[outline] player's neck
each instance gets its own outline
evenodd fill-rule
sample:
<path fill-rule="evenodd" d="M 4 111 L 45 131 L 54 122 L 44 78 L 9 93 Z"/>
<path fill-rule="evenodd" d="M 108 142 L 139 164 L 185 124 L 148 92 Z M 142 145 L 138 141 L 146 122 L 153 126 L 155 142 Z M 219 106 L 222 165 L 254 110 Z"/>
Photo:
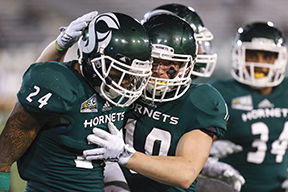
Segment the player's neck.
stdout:
<path fill-rule="evenodd" d="M 75 63 L 73 67 L 73 68 L 79 72 L 81 75 L 82 73 L 81 74 L 80 64 L 79 63 Z"/>
<path fill-rule="evenodd" d="M 257 90 L 260 94 L 265 95 L 263 96 L 270 94 L 272 92 L 273 88 L 274 87 L 267 87 Z"/>

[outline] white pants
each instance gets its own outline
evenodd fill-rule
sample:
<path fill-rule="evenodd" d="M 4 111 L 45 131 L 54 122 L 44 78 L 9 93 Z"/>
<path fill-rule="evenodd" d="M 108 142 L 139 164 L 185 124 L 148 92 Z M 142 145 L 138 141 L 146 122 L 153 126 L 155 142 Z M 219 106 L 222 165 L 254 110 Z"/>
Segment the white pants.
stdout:
<path fill-rule="evenodd" d="M 110 162 L 106 162 L 106 165 L 104 169 L 104 188 L 105 192 L 129 192 L 129 188 L 125 178 L 120 167 L 118 163 Z"/>

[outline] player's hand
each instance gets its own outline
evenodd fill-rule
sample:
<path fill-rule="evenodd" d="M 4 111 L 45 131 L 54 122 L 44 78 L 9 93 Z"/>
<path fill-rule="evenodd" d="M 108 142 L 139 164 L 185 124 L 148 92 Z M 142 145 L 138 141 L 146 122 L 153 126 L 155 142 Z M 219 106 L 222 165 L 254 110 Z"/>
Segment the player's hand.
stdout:
<path fill-rule="evenodd" d="M 205 176 L 210 177 L 216 178 L 226 182 L 229 184 L 231 184 L 236 191 L 240 191 L 242 186 L 245 182 L 245 180 L 243 176 L 235 169 L 230 165 L 226 163 L 218 161 L 218 159 L 213 157 L 209 157 L 201 172 L 201 174 Z"/>
<path fill-rule="evenodd" d="M 235 144 L 232 142 L 228 140 L 217 140 L 213 142 L 210 152 L 210 155 L 214 157 L 221 158 L 226 157 L 227 155 L 239 152 L 243 150 L 242 146 Z"/>
<path fill-rule="evenodd" d="M 61 27 L 60 29 L 61 33 L 59 35 L 56 40 L 56 42 L 61 49 L 66 49 L 70 47 L 75 43 L 76 43 L 82 34 L 83 30 L 87 27 L 91 20 L 92 21 L 98 14 L 98 12 L 97 11 L 93 11 L 82 16 L 71 22 L 68 27 Z"/>
<path fill-rule="evenodd" d="M 89 143 L 90 142 L 93 143 L 99 146 L 99 148 L 88 150 L 83 151 L 83 155 L 85 156 L 87 160 L 99 160 L 101 159 L 109 161 L 118 162 L 122 165 L 126 165 L 128 161 L 133 155 L 136 152 L 133 147 L 129 146 L 130 145 L 125 144 L 121 133 L 114 125 L 111 121 L 110 123 L 109 121 L 108 126 L 110 133 L 98 128 L 94 128 L 93 130 L 93 134 L 88 135 L 87 139 Z"/>

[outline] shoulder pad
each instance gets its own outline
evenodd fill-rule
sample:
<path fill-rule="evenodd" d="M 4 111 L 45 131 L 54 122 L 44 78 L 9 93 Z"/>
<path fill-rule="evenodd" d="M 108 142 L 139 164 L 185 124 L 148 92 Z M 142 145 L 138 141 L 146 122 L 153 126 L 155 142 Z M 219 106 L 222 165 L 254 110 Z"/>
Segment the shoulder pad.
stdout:
<path fill-rule="evenodd" d="M 199 84 L 199 85 L 195 87 L 192 93 L 191 92 L 190 100 L 196 108 L 198 112 L 197 111 L 197 115 L 199 115 L 198 121 L 199 127 L 206 128 L 211 127 L 222 128 L 220 129 L 226 130 L 226 122 L 228 119 L 228 113 L 227 106 L 223 98 L 219 92 L 213 87 L 209 84 Z"/>
<path fill-rule="evenodd" d="M 216 89 L 220 91 L 226 88 L 224 87 L 226 86 L 228 86 L 226 85 L 231 83 L 231 80 L 216 80 L 212 82 L 211 81 L 211 85 L 216 88 Z"/>
<path fill-rule="evenodd" d="M 205 111 L 205 113 L 213 114 L 214 113 L 217 111 L 221 112 L 225 112 L 225 102 L 221 94 L 213 87 L 209 84 L 200 84 L 199 86 L 195 87 L 195 88 L 191 94 L 191 97 L 192 101 L 196 107 L 202 111 Z"/>
<path fill-rule="evenodd" d="M 62 63 L 54 62 L 47 62 L 43 63 L 37 63 L 30 66 L 23 76 L 22 83 L 20 90 L 17 95 L 19 101 L 23 106 L 27 110 L 31 112 L 37 112 L 41 111 L 50 112 L 61 112 L 69 110 L 73 105 L 78 96 L 77 94 L 80 92 L 79 87 L 79 80 L 72 70 L 70 69 Z"/>

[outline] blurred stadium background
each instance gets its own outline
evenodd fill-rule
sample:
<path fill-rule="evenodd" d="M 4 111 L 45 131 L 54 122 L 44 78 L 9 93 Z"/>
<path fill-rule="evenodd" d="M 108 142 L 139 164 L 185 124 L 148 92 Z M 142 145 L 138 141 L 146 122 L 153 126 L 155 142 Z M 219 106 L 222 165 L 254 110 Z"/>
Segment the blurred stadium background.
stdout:
<path fill-rule="evenodd" d="M 185 0 L 155 0 L 151 1 L 129 0 L 28 0 L 0 0 L 0 105 L 0 133 L 2 129 L 9 113 L 16 100 L 16 95 L 21 83 L 21 76 L 30 64 L 34 62 L 39 55 L 41 51 L 48 43 L 56 38 L 58 34 L 58 28 L 69 24 L 69 22 L 81 15 L 96 9 L 101 13 L 111 11 L 122 12 L 141 20 L 142 16 L 148 11 L 160 5 L 174 2 L 193 7 L 203 20 L 205 24 L 214 35 L 213 47 L 218 56 L 218 61 L 215 72 L 209 80 L 216 78 L 230 78 L 229 70 L 231 58 L 230 53 L 234 36 L 238 27 L 250 22 L 259 21 L 272 21 L 279 29 L 283 31 L 285 36 L 288 37 L 288 14 L 287 10 L 288 4 L 288 0 Z M 24 183 L 19 177 L 14 163 L 12 174 L 12 184 L 10 191 L 17 192 L 24 191 Z M 67 59 L 74 59 L 76 54 L 76 45 L 68 53 Z"/>

